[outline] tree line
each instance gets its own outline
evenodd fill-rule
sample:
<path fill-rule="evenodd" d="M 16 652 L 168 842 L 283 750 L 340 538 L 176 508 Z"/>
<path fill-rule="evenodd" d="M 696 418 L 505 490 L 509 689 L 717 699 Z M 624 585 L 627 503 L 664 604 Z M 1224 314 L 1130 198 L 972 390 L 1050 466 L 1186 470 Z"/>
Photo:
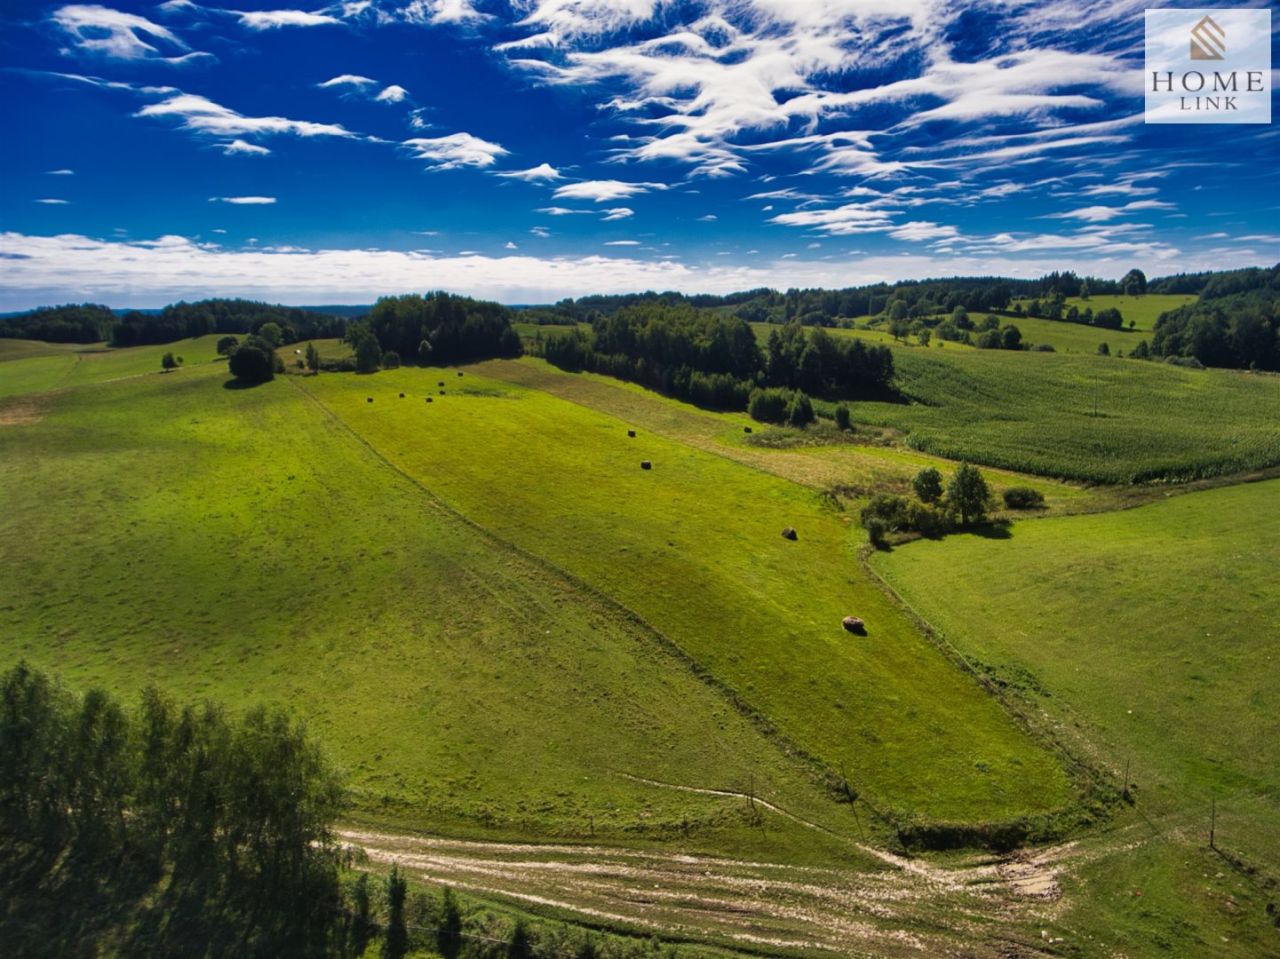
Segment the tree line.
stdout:
<path fill-rule="evenodd" d="M 346 801 L 339 778 L 303 727 L 283 712 L 258 708 L 236 717 L 213 703 L 180 706 L 153 688 L 143 693 L 137 707 L 128 708 L 99 688 L 76 695 L 40 671 L 21 663 L 0 677 L 0 901 L 0 935 L 11 954 L 30 956 L 79 955 L 110 934 L 124 955 L 314 956 L 331 951 L 342 909 L 338 854 L 330 825 Z"/>
<path fill-rule="evenodd" d="M 540 324 L 593 323 L 596 317 L 636 307 L 688 307 L 716 310 L 753 322 L 784 324 L 795 320 L 804 325 L 836 326 L 843 320 L 887 313 L 895 303 L 902 303 L 910 319 L 952 313 L 958 306 L 972 312 L 1010 311 L 1015 300 L 1062 299 L 1092 295 L 1182 291 L 1198 292 L 1212 274 L 1186 274 L 1148 282 L 1141 270 L 1131 270 L 1118 279 L 1081 276 L 1071 271 L 1056 271 L 1033 280 L 1002 277 L 959 277 L 880 283 L 836 289 L 823 288 L 778 290 L 762 288 L 723 295 L 698 294 L 690 295 L 674 291 L 592 296 L 564 299 L 551 306 L 523 309 L 520 319 Z"/>
<path fill-rule="evenodd" d="M 1205 285 L 1198 300 L 1162 314 L 1156 321 L 1150 346 L 1151 356 L 1191 359 L 1206 366 L 1280 371 L 1280 269 L 1279 265 L 1268 269 L 1255 268 L 1214 275 Z"/>
<path fill-rule="evenodd" d="M 764 388 L 789 391 L 786 406 L 791 406 L 791 391 L 835 399 L 865 398 L 891 393 L 894 373 L 892 354 L 886 346 L 869 346 L 861 340 L 832 337 L 823 330 L 807 331 L 796 322 L 773 330 L 763 352 L 750 325 L 741 318 L 684 304 L 669 305 L 650 304 L 625 307 L 611 314 L 596 314 L 589 330 L 580 329 L 550 335 L 542 345 L 547 361 L 569 371 L 588 370 L 643 384 L 656 390 L 710 408 L 745 410 L 754 391 Z"/>
<path fill-rule="evenodd" d="M 118 315 L 108 307 L 94 304 L 73 304 L 38 309 L 21 315 L 0 319 L 0 337 L 14 337 L 64 343 L 93 343 L 105 341 L 116 347 L 163 344 L 183 339 L 211 334 L 256 334 L 266 323 L 274 323 L 283 333 L 283 342 L 293 342 L 299 339 L 341 336 L 345 319 L 308 310 L 239 299 L 209 299 L 193 303 L 179 302 L 154 313 L 131 311 Z"/>

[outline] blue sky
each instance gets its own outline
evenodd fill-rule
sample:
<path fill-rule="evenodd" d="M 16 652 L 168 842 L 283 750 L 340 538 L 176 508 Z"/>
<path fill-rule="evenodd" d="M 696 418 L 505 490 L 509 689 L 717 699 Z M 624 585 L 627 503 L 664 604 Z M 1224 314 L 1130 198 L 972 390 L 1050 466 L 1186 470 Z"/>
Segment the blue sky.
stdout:
<path fill-rule="evenodd" d="M 65 4 L 8 0 L 0 14 L 0 118 L 7 137 L 0 161 L 0 309 L 77 300 L 143 307 L 210 295 L 243 295 L 294 303 L 367 302 L 379 294 L 442 288 L 515 302 L 543 302 L 567 295 L 645 289 L 724 291 L 761 286 L 842 286 L 885 279 L 985 273 L 1028 276 L 1063 267 L 1115 277 L 1134 265 L 1154 274 L 1280 261 L 1280 156 L 1275 125 L 1151 126 L 1143 124 L 1143 6 L 1127 2 L 955 3 L 932 0 L 370 0 L 293 8 L 245 0 L 227 8 L 197 2 Z"/>

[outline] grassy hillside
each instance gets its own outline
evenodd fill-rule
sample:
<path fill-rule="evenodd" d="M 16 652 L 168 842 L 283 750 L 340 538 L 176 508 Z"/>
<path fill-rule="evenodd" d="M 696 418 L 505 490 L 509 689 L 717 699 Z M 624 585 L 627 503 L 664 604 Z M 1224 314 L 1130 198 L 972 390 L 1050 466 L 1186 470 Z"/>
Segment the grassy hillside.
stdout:
<path fill-rule="evenodd" d="M 856 403 L 854 419 L 907 431 L 909 444 L 925 452 L 1016 470 L 1085 481 L 1115 483 L 1221 475 L 1280 463 L 1280 377 L 1217 370 L 1193 371 L 1163 364 L 1104 357 L 990 350 L 934 350 L 915 347 L 894 349 L 899 387 L 914 403 Z"/>
<path fill-rule="evenodd" d="M 261 701 L 288 703 L 305 715 L 353 781 L 362 814 L 434 828 L 529 836 L 681 837 L 683 843 L 796 856 L 820 841 L 814 832 L 771 820 L 767 833 L 749 825 L 743 801 L 653 788 L 624 775 L 760 792 L 803 815 L 849 817 L 792 760 L 642 628 L 563 576 L 480 533 L 386 464 L 286 379 L 248 390 L 223 389 L 223 371 L 211 366 L 70 390 L 46 398 L 39 421 L 0 429 L 0 658 L 6 666 L 24 657 L 81 685 L 100 684 L 127 694 L 152 681 L 188 700 L 208 696 L 235 707 Z M 1014 737 L 1034 770 L 1038 753 Z M 361 389 L 367 378 L 334 377 Z"/>
<path fill-rule="evenodd" d="M 1145 294 L 1141 296 L 1109 295 L 1095 295 L 1086 300 L 1078 297 L 1069 297 L 1064 300 L 1065 308 L 1075 306 L 1081 311 L 1088 307 L 1096 313 L 1103 309 L 1115 308 L 1120 310 L 1126 330 L 1131 320 L 1135 322 L 1135 331 L 1152 331 L 1160 314 L 1196 300 L 1196 294 Z M 1025 307 L 1029 301 L 1024 299 L 1017 301 Z"/>
<path fill-rule="evenodd" d="M 965 536 L 912 544 L 876 558 L 876 566 L 926 618 L 940 628 L 962 652 L 1023 689 L 1032 700 L 1090 744 L 1118 776 L 1129 762 L 1139 805 L 1151 818 L 1174 816 L 1177 825 L 1206 837 L 1211 798 L 1218 802 L 1220 844 L 1280 869 L 1280 610 L 1280 592 L 1273 588 L 1280 548 L 1280 480 L 1186 494 L 1131 511 L 1017 523 L 1008 541 Z"/>
<path fill-rule="evenodd" d="M 0 340 L 0 360 L 9 359 L 0 371 L 0 397 L 22 395 L 152 373 L 161 375 L 161 357 L 169 351 L 183 358 L 185 367 L 217 361 L 216 346 L 217 336 L 208 336 L 177 341 L 171 344 L 112 349 L 100 345 L 84 346 L 69 346 L 42 344 L 47 349 L 15 348 L 15 344 L 27 344 L 32 341 Z M 166 375 L 181 376 L 180 370 Z"/>
<path fill-rule="evenodd" d="M 483 527 L 556 565 L 635 611 L 733 689 L 795 743 L 845 775 L 877 805 L 946 820 L 994 820 L 1057 809 L 1068 799 L 1068 783 L 1053 757 L 1026 736 L 979 686 L 944 660 L 858 568 L 852 551 L 863 535 L 809 490 L 666 438 L 645 433 L 629 440 L 626 422 L 541 392 L 469 373 L 464 378 L 434 370 L 403 369 L 370 377 L 321 376 L 301 382 L 378 451 Z M 852 637 L 839 623 L 852 612 L 868 621 L 869 637 Z M 786 525 L 800 531 L 797 543 L 779 536 Z"/>

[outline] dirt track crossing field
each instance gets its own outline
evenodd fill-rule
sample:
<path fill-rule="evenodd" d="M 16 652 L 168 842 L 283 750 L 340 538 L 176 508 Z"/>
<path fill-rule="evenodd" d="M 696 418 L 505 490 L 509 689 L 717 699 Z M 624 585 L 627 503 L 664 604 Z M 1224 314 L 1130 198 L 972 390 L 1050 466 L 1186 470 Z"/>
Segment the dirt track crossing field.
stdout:
<path fill-rule="evenodd" d="M 885 868 L 874 871 L 782 865 L 737 859 L 588 845 L 501 843 L 399 835 L 351 829 L 340 832 L 340 840 L 364 851 L 375 865 L 397 865 L 413 879 L 448 885 L 478 896 L 500 898 L 539 911 L 552 911 L 588 924 L 613 924 L 671 939 L 695 940 L 769 951 L 825 952 L 859 956 L 1029 957 L 1046 955 L 1042 941 L 1025 932 L 1058 913 L 1062 904 L 1057 878 L 1070 862 L 1092 858 L 1072 843 L 1010 857 L 974 856 L 945 867 L 879 852 Z"/>

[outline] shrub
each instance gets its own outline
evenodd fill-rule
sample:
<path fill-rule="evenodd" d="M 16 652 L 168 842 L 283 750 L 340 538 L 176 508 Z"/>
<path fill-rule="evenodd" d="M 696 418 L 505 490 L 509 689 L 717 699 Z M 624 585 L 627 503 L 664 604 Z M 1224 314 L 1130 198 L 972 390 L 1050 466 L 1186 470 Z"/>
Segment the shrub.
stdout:
<path fill-rule="evenodd" d="M 252 383 L 263 382 L 272 379 L 279 359 L 267 342 L 256 336 L 249 336 L 229 354 L 229 371 L 241 382 Z"/>
<path fill-rule="evenodd" d="M 1010 324 L 1005 326 L 1001 331 L 1000 338 L 1000 344 L 1003 349 L 1010 350 L 1017 350 L 1021 349 L 1022 334 L 1018 327 Z"/>
<path fill-rule="evenodd" d="M 1001 349 L 1002 341 L 999 330 L 987 330 L 979 335 L 975 341 L 975 345 L 980 349 Z"/>
<path fill-rule="evenodd" d="M 943 490 L 941 473 L 933 467 L 926 467 L 918 472 L 912 482 L 915 493 L 922 502 L 931 504 L 937 502 L 941 497 Z"/>
<path fill-rule="evenodd" d="M 238 343 L 237 337 L 228 335 L 222 337 L 217 341 L 216 348 L 217 355 L 222 356 L 226 356 L 235 349 Z"/>
<path fill-rule="evenodd" d="M 1051 353 L 1056 352 L 1055 347 L 1051 344 L 1044 343 L 1038 344 L 1032 347 L 1032 350 L 1038 352 L 1046 352 Z"/>
<path fill-rule="evenodd" d="M 835 408 L 835 421 L 838 428 L 843 431 L 851 430 L 851 416 L 850 411 L 847 405 L 841 404 Z"/>
<path fill-rule="evenodd" d="M 162 369 L 167 372 L 177 368 L 181 362 L 176 358 L 172 352 L 165 352 L 161 360 Z"/>
<path fill-rule="evenodd" d="M 401 363 L 400 357 L 398 353 L 394 351 L 385 351 L 382 356 L 381 364 L 384 369 L 395 369 L 400 367 Z"/>
<path fill-rule="evenodd" d="M 1205 369 L 1204 365 L 1198 358 L 1191 356 L 1169 356 L 1164 359 L 1167 364 L 1182 367 L 1199 370 Z"/>
<path fill-rule="evenodd" d="M 791 394 L 789 390 L 776 388 L 756 388 L 750 393 L 748 401 L 748 411 L 750 416 L 759 422 L 780 423 L 786 421 Z"/>
<path fill-rule="evenodd" d="M 1007 508 L 1021 510 L 1039 508 L 1044 505 L 1044 495 L 1037 490 L 1027 487 L 1011 487 L 1003 491 L 1002 497 Z"/>
<path fill-rule="evenodd" d="M 878 517 L 872 517 L 863 521 L 864 528 L 867 530 L 869 542 L 877 549 L 885 549 L 888 545 L 887 536 L 891 530 L 889 524 L 884 520 Z"/>
<path fill-rule="evenodd" d="M 788 423 L 794 427 L 801 428 L 814 421 L 815 415 L 811 402 L 808 396 L 802 392 L 797 392 L 793 396 L 787 412 Z"/>
<path fill-rule="evenodd" d="M 1100 343 L 1097 349 L 1097 355 L 1104 356 L 1110 356 L 1110 351 L 1108 343 L 1104 341 L 1105 342 Z"/>

